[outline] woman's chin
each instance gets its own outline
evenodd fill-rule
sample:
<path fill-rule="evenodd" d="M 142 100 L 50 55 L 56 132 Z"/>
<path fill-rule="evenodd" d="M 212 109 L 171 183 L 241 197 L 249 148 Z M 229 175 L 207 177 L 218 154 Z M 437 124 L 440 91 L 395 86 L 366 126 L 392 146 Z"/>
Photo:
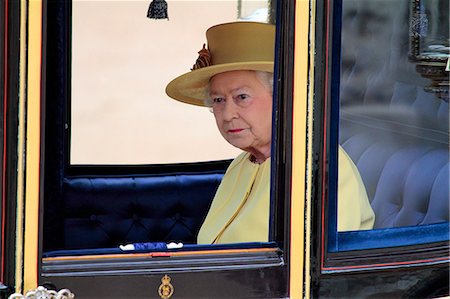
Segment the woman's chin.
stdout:
<path fill-rule="evenodd" d="M 249 146 L 250 148 L 250 143 L 236 140 L 228 140 L 228 141 L 231 145 L 244 151 L 248 151 Z"/>

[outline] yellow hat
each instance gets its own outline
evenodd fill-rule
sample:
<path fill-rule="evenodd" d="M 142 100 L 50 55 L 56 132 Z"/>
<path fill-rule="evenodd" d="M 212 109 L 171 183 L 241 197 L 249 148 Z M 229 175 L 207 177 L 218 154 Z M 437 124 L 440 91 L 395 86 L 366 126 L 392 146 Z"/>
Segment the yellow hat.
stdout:
<path fill-rule="evenodd" d="M 171 97 L 179 101 L 195 105 L 204 106 L 205 92 L 211 77 L 219 73 L 238 70 L 253 70 L 258 71 L 273 72 L 274 62 L 275 34 L 275 26 L 267 23 L 247 22 L 235 22 L 231 23 L 220 24 L 212 27 L 207 30 L 206 34 L 208 45 L 207 50 L 204 46 L 191 72 L 182 75 L 176 78 L 169 83 L 166 88 L 166 93 Z"/>

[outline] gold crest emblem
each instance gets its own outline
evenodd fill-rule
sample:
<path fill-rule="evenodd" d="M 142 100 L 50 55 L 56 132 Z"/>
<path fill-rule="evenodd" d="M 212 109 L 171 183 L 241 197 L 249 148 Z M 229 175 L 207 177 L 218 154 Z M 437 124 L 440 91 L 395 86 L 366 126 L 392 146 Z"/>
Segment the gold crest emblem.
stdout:
<path fill-rule="evenodd" d="M 174 292 L 174 288 L 171 283 L 170 284 L 171 279 L 168 275 L 164 275 L 164 276 L 161 280 L 162 284 L 160 285 L 158 289 L 158 293 L 162 299 L 168 299 L 172 296 Z"/>

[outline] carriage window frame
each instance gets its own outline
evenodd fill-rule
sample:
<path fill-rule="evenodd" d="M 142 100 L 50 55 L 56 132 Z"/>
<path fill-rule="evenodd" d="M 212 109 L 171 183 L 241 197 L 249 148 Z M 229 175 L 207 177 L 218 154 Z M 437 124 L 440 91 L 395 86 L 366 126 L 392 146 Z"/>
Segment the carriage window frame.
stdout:
<path fill-rule="evenodd" d="M 58 153 L 60 169 L 53 175 L 69 178 L 83 176 L 92 177 L 106 175 L 111 177 L 132 174 L 147 174 L 148 170 L 157 175 L 173 172 L 176 168 L 181 172 L 195 172 L 196 163 L 133 165 L 72 165 L 69 158 L 70 154 L 70 68 L 71 63 L 70 52 L 71 40 L 70 35 L 65 35 L 58 31 L 51 31 L 46 38 L 56 35 L 60 35 L 58 41 L 68 47 L 58 60 L 48 58 L 47 74 L 53 72 L 50 76 L 58 76 L 58 80 L 46 80 L 48 97 L 55 97 L 64 100 L 60 122 L 63 123 L 64 130 L 56 133 L 63 137 Z M 282 233 L 287 221 L 281 214 L 286 214 L 285 210 L 287 206 L 280 204 L 280 208 L 276 202 L 285 201 L 284 197 L 277 195 L 281 191 L 272 189 L 278 183 L 272 181 L 273 175 L 277 170 L 273 166 L 271 177 L 271 211 L 269 233 L 269 241 L 261 243 L 236 243 L 223 246 L 211 246 L 211 249 L 234 249 L 265 248 L 272 249 L 280 259 L 279 266 L 285 266 L 280 250 L 286 254 L 288 249 L 284 242 L 285 234 Z M 281 39 L 279 33 L 281 24 L 277 26 L 277 32 L 275 66 L 275 70 L 280 69 L 277 56 L 282 57 L 281 51 L 288 51 L 280 48 Z M 215 167 L 229 163 L 228 159 L 223 161 L 199 162 L 201 168 Z M 44 253 L 44 259 L 51 260 L 50 258 L 76 254 L 72 251 L 64 252 L 57 250 L 49 256 Z M 70 13 L 70 3 L 60 4 L 60 14 Z M 278 87 L 274 85 L 274 99 L 284 96 Z M 65 22 L 64 26 L 70 29 L 70 20 L 64 21 L 64 18 L 59 18 L 59 22 Z M 55 128 L 47 125 L 45 129 L 50 131 L 47 136 L 54 134 Z M 284 103 L 280 100 L 274 100 L 274 108 L 273 119 L 277 119 L 275 115 L 277 108 L 275 102 Z M 274 151 L 281 151 L 275 147 L 275 137 L 271 144 Z M 181 251 L 197 250 L 206 246 L 200 245 L 198 249 L 190 248 Z M 276 124 L 273 122 L 272 130 L 277 134 Z M 280 74 L 276 71 L 273 77 L 280 78 Z M 46 115 L 51 118 L 54 112 L 50 112 Z M 48 30 L 53 30 L 53 26 L 47 26 Z M 273 217 L 274 212 L 280 215 Z M 283 88 L 292 88 L 291 85 Z M 280 82 L 275 78 L 274 82 Z M 281 189 L 287 189 L 284 185 Z M 289 91 L 282 91 L 288 94 Z M 50 147 L 46 147 L 47 152 Z M 234 252 L 230 252 L 231 257 Z"/>
<path fill-rule="evenodd" d="M 3 103 L 0 110 L 0 119 L 2 120 L 2 124 L 0 124 L 0 129 L 2 141 L 1 146 L 1 150 L 2 162 L 4 158 L 3 152 L 5 149 L 5 140 L 4 136 L 5 132 L 4 128 L 5 110 L 4 112 L 6 95 L 8 89 L 7 84 L 7 56 L 7 48 L 8 34 L 7 30 L 8 26 L 8 11 L 6 10 L 7 0 L 4 5 L 0 5 L 0 21 L 3 23 L 0 32 L 0 82 L 1 86 L 0 91 L 0 97 Z M 4 211 L 6 198 L 2 195 L 1 201 L 2 203 L 0 207 L 0 239 L 2 240 L 0 250 L 0 256 L 2 257 L 0 260 L 0 284 L 4 284 L 5 270 L 5 249 L 4 242 L 5 238 L 4 215 Z M 3 176 L 5 175 L 5 170 L 2 166 L 2 172 L 0 175 L 2 182 L 0 186 L 0 190 L 4 195 L 4 189 L 5 189 Z M 4 163 L 2 163 L 3 167 Z"/>
<path fill-rule="evenodd" d="M 316 123 L 316 129 L 323 125 L 326 129 L 326 134 L 320 138 L 316 138 L 315 149 L 323 154 L 317 167 L 321 170 L 321 179 L 317 178 L 315 184 L 321 191 L 318 199 L 319 203 L 318 223 L 317 231 L 320 236 L 321 268 L 323 272 L 346 271 L 355 269 L 387 266 L 383 262 L 383 258 L 376 255 L 388 249 L 395 253 L 408 251 L 415 252 L 426 250 L 429 258 L 425 258 L 423 262 L 439 262 L 448 259 L 443 257 L 448 249 L 448 243 L 450 231 L 450 222 L 430 224 L 417 226 L 342 232 L 337 232 L 337 167 L 339 124 L 340 80 L 341 48 L 342 5 L 344 0 L 336 0 L 324 5 L 324 9 L 317 9 L 318 13 L 325 13 L 322 35 L 326 38 L 316 36 L 317 44 L 324 43 L 324 51 L 317 51 L 317 57 L 325 57 L 315 65 L 319 73 L 321 66 L 324 71 L 316 76 L 316 100 L 323 94 L 323 101 L 316 101 L 316 115 L 320 115 L 323 123 L 321 124 Z M 412 260 L 419 258 L 416 254 L 403 258 Z M 390 257 L 390 261 L 395 264 L 402 259 Z M 328 112 L 329 118 L 325 117 Z"/>

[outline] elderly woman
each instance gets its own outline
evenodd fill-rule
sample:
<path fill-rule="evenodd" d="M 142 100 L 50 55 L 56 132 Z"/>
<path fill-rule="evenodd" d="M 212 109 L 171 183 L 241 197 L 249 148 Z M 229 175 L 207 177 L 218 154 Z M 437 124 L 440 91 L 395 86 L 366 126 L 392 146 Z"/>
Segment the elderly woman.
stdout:
<path fill-rule="evenodd" d="M 230 164 L 217 191 L 197 238 L 198 244 L 249 242 L 268 242 L 270 201 L 269 197 L 272 118 L 272 95 L 274 55 L 275 26 L 263 23 L 247 22 L 236 22 L 217 25 L 207 30 L 206 35 L 209 47 L 204 46 L 192 70 L 169 83 L 166 89 L 167 94 L 176 100 L 195 105 L 212 107 L 217 126 L 223 137 L 232 145 L 244 151 Z M 356 168 L 341 148 L 339 152 L 338 221 L 338 230 L 370 229 L 373 225 L 374 215 L 367 198 L 366 192 Z"/>

